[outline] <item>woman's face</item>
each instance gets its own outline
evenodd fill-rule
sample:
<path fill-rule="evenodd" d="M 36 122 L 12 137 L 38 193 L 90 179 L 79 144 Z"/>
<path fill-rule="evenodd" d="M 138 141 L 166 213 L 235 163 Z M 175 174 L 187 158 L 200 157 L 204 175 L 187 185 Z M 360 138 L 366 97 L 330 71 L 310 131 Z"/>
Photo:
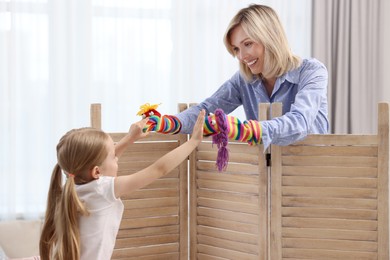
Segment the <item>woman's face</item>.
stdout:
<path fill-rule="evenodd" d="M 264 48 L 263 44 L 254 41 L 246 34 L 241 25 L 236 26 L 231 32 L 230 37 L 230 44 L 232 45 L 234 53 L 238 60 L 246 65 L 254 75 L 260 74 L 263 70 L 264 60 Z"/>

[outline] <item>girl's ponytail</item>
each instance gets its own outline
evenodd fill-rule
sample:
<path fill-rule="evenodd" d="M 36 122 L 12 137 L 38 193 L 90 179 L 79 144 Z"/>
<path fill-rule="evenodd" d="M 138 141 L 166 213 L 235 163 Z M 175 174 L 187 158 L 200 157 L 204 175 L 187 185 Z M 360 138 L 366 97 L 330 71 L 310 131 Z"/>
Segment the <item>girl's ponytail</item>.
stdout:
<path fill-rule="evenodd" d="M 68 175 L 68 177 L 65 183 L 63 190 L 63 194 L 60 199 L 60 203 L 58 204 L 57 215 L 55 222 L 56 229 L 58 238 L 58 252 L 59 256 L 63 255 L 62 256 L 67 259 L 74 259 L 78 260 L 80 255 L 80 240 L 78 220 L 80 215 L 88 215 L 88 212 L 84 205 L 80 200 L 77 194 L 75 187 L 74 177 L 72 175 Z"/>
<path fill-rule="evenodd" d="M 39 245 L 41 260 L 58 259 L 71 259 L 78 260 L 80 255 L 80 243 L 78 221 L 79 214 L 87 215 L 88 212 L 83 204 L 78 197 L 75 188 L 74 177 L 68 177 L 63 187 L 62 182 L 62 171 L 57 162 L 53 170 L 48 195 L 47 209 L 44 223 Z"/>
<path fill-rule="evenodd" d="M 54 168 L 52 174 L 48 193 L 47 208 L 43 228 L 40 239 L 39 246 L 40 256 L 42 260 L 51 259 L 52 251 L 53 247 L 51 246 L 57 242 L 55 234 L 55 222 L 54 224 L 56 210 L 58 202 L 62 194 L 62 174 L 60 166 L 57 163 Z"/>

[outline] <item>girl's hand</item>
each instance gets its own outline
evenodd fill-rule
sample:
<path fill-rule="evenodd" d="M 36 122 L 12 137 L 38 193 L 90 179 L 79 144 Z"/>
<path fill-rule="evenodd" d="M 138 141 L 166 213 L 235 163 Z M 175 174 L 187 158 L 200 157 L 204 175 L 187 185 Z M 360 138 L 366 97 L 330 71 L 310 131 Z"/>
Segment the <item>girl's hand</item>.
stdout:
<path fill-rule="evenodd" d="M 191 140 L 193 140 L 198 144 L 202 141 L 203 137 L 203 130 L 205 118 L 205 111 L 204 109 L 200 111 L 196 122 L 193 129 L 192 133 Z"/>
<path fill-rule="evenodd" d="M 128 135 L 130 136 L 132 140 L 138 140 L 138 139 L 146 137 L 149 133 L 150 132 L 143 132 L 144 126 L 145 128 L 147 121 L 148 123 L 148 118 L 145 118 L 141 120 L 132 124 L 130 127 Z"/>

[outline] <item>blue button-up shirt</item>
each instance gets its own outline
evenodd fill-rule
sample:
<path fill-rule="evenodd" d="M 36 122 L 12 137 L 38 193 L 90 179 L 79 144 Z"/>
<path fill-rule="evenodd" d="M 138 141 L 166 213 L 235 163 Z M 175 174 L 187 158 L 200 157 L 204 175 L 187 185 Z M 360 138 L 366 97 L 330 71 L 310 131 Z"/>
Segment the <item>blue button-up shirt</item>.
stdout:
<path fill-rule="evenodd" d="M 244 111 L 248 120 L 258 120 L 258 103 L 265 103 L 282 102 L 282 116 L 273 119 L 260 122 L 262 129 L 262 139 L 265 149 L 271 144 L 282 145 L 288 145 L 304 138 L 309 134 L 321 134 L 328 133 L 329 128 L 327 94 L 328 73 L 326 67 L 316 59 L 304 59 L 299 67 L 277 78 L 271 96 L 268 95 L 265 87 L 260 78 L 250 83 L 246 82 L 239 72 L 233 75 L 231 79 L 225 82 L 213 95 L 197 105 L 190 108 L 182 112 L 177 115 L 182 124 L 181 133 L 191 133 L 198 114 L 201 109 L 205 109 L 207 113 L 213 113 L 217 108 L 221 108 L 227 115 L 235 110 L 238 106 L 243 105 Z"/>

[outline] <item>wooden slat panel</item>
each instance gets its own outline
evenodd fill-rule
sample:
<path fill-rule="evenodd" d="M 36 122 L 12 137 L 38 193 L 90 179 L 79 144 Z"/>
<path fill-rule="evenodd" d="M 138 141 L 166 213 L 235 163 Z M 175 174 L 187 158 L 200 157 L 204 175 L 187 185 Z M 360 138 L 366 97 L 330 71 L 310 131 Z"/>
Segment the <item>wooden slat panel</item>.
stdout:
<path fill-rule="evenodd" d="M 292 176 L 286 176 L 282 178 L 282 185 L 287 186 L 323 187 L 337 187 L 360 188 L 377 188 L 377 179 L 371 178 L 347 178 L 339 177 L 335 178 L 325 177 L 310 177 L 306 176 L 302 177 Z"/>
<path fill-rule="evenodd" d="M 197 260 L 229 260 L 226 258 L 220 257 L 208 255 L 206 254 L 199 253 L 198 255 L 197 253 Z"/>
<path fill-rule="evenodd" d="M 168 216 L 173 215 L 178 215 L 179 213 L 179 207 L 151 207 L 153 208 L 130 209 L 126 209 L 123 214 L 123 219 L 137 218 L 150 217 Z"/>
<path fill-rule="evenodd" d="M 378 152 L 379 152 L 378 157 L 378 224 L 380 228 L 378 230 L 378 259 L 390 259 L 389 244 L 389 135 L 390 131 L 389 122 L 390 121 L 389 104 L 387 103 L 380 103 L 378 106 Z"/>
<path fill-rule="evenodd" d="M 198 247 L 198 252 L 202 254 L 215 256 L 230 259 L 237 259 L 254 260 L 258 260 L 258 256 L 256 255 L 248 254 L 243 252 L 239 252 L 232 250 L 224 249 L 217 247 L 208 246 L 208 245 L 199 244 Z"/>
<path fill-rule="evenodd" d="M 229 152 L 229 163 L 240 162 L 238 163 L 258 165 L 258 155 L 254 155 L 242 153 L 233 153 Z M 213 151 L 198 151 L 197 156 L 198 160 L 213 161 L 215 161 L 217 157 L 217 153 Z"/>
<path fill-rule="evenodd" d="M 348 230 L 332 229 L 308 228 L 304 228 L 283 228 L 282 233 L 282 237 L 303 238 L 307 238 L 330 239 L 338 239 L 351 240 L 372 241 L 377 241 L 377 232 L 375 231 Z"/>
<path fill-rule="evenodd" d="M 292 196 L 311 197 L 324 198 L 322 197 L 335 198 L 367 198 L 365 199 L 373 198 L 377 198 L 377 189 L 351 188 L 339 188 L 335 187 L 331 188 L 319 187 L 300 187 L 296 186 L 296 187 L 285 186 L 282 191 L 283 196 Z"/>
<path fill-rule="evenodd" d="M 126 248 L 130 245 L 133 247 L 145 246 L 149 246 L 157 244 L 162 244 L 177 243 L 179 240 L 179 235 L 177 234 L 166 234 L 164 235 L 147 236 L 143 237 L 125 238 L 116 240 L 115 248 L 118 249 L 122 248 Z"/>
<path fill-rule="evenodd" d="M 386 139 L 380 139 L 378 135 L 311 135 L 299 142 L 285 147 L 271 146 L 271 180 L 264 182 L 268 178 L 257 178 L 258 182 L 229 178 L 231 173 L 258 176 L 259 170 L 254 168 L 257 160 L 255 149 L 247 157 L 243 146 L 233 147 L 240 151 L 232 152 L 233 159 L 225 172 L 220 173 L 215 169 L 216 148 L 207 143 L 202 144 L 198 151 L 199 157 L 192 157 L 197 162 L 192 165 L 198 174 L 193 176 L 195 194 L 192 198 L 195 209 L 192 216 L 196 218 L 197 230 L 191 229 L 199 235 L 194 238 L 196 245 L 191 259 L 238 259 L 250 259 L 250 256 L 234 255 L 235 251 L 227 253 L 223 247 L 224 234 L 219 232 L 227 232 L 250 233 L 250 226 L 237 227 L 237 219 L 244 219 L 244 214 L 249 214 L 250 224 L 256 225 L 256 213 L 244 213 L 242 205 L 251 205 L 253 200 L 264 202 L 264 197 L 260 197 L 253 187 L 243 185 L 261 184 L 259 191 L 265 191 L 271 184 L 270 195 L 271 206 L 264 209 L 271 210 L 269 225 L 270 231 L 257 229 L 258 234 L 264 231 L 268 234 L 268 238 L 261 237 L 268 244 L 258 243 L 263 252 L 269 250 L 269 254 L 262 255 L 260 259 L 283 260 L 322 259 L 388 259 L 388 176 L 384 177 L 378 173 L 381 168 L 385 169 L 383 173 L 388 174 L 388 155 L 389 113 L 384 113 L 381 133 Z M 272 116 L 276 116 L 281 110 L 272 104 Z M 236 209 L 240 217 L 233 216 Z M 242 197 L 234 199 L 236 193 Z M 209 232 L 201 235 L 200 231 Z M 381 151 L 378 145 L 383 145 Z M 208 242 L 201 243 L 200 239 Z"/>
<path fill-rule="evenodd" d="M 283 257 L 283 260 L 303 260 L 300 258 L 293 258 L 287 257 Z"/>
<path fill-rule="evenodd" d="M 332 208 L 368 209 L 374 210 L 377 209 L 377 201 L 374 199 L 365 199 L 359 198 L 355 199 L 343 198 L 320 198 L 322 199 L 307 197 L 292 197 L 284 196 L 282 199 L 282 205 L 286 207 L 304 207 L 323 208 L 325 207 L 330 209 L 328 210 L 332 210 Z"/>
<path fill-rule="evenodd" d="M 168 189 L 164 187 L 165 188 L 157 189 L 141 189 L 133 192 L 129 195 L 122 198 L 123 200 L 130 199 L 141 199 L 152 198 L 171 197 L 177 197 L 179 196 L 179 192 L 176 187 L 171 189 Z"/>
<path fill-rule="evenodd" d="M 198 226 L 197 229 L 198 234 L 201 234 L 213 237 L 226 239 L 243 243 L 246 243 L 256 245 L 257 243 L 257 236 L 253 234 L 251 234 L 240 232 L 223 229 L 211 227 L 203 226 Z"/>
<path fill-rule="evenodd" d="M 179 247 L 178 243 L 173 243 L 169 244 L 162 244 L 154 245 L 146 247 L 138 247 L 122 249 L 118 249 L 114 250 L 112 257 L 113 258 L 115 258 L 137 257 L 145 255 L 162 254 L 166 253 L 177 252 L 179 251 Z"/>
<path fill-rule="evenodd" d="M 282 152 L 283 156 L 289 155 L 310 156 L 356 156 L 373 157 L 377 157 L 378 153 L 377 145 L 371 146 L 355 146 L 357 145 L 351 146 L 302 146 L 292 145 L 290 146 L 286 146 L 282 147 Z"/>
<path fill-rule="evenodd" d="M 281 148 L 278 146 L 272 146 L 271 149 L 272 158 L 271 177 L 270 184 L 271 189 L 270 194 L 271 198 L 270 213 L 271 213 L 270 220 L 270 237 L 272 237 L 272 243 L 270 243 L 270 259 L 282 259 L 282 243 L 281 239 L 282 227 L 282 198 L 284 194 L 282 194 L 283 190 L 282 187 L 282 178 L 281 167 L 282 163 L 281 152 Z"/>
<path fill-rule="evenodd" d="M 259 187 L 259 219 L 258 232 L 259 260 L 269 260 L 269 250 L 270 248 L 269 243 L 270 225 L 269 227 L 270 220 L 270 216 L 269 212 L 270 208 L 270 189 L 269 184 L 271 179 L 270 174 L 268 162 L 267 158 L 269 153 L 270 148 L 264 149 L 263 143 L 258 146 L 258 153 L 259 167 L 258 172 L 259 180 L 257 183 Z M 269 115 L 270 105 L 268 104 L 260 103 L 258 106 L 259 113 L 258 118 L 260 121 L 267 120 Z"/>
<path fill-rule="evenodd" d="M 198 169 L 197 174 L 198 179 L 209 180 L 215 180 L 223 182 L 241 183 L 246 184 L 252 184 L 256 183 L 260 180 L 259 179 L 257 175 L 242 174 L 223 173 L 217 174 L 199 170 Z"/>
<path fill-rule="evenodd" d="M 166 188 L 171 189 L 178 188 L 180 180 L 177 178 L 161 178 L 156 180 L 150 184 L 144 187 L 144 189 L 153 189 Z"/>
<path fill-rule="evenodd" d="M 250 174 L 258 175 L 258 167 L 257 165 L 245 164 L 240 164 L 232 162 L 229 162 L 229 163 L 226 169 L 225 173 Z M 196 169 L 213 172 L 213 173 L 217 174 L 221 173 L 217 170 L 215 163 L 216 156 L 215 159 L 211 161 L 196 161 Z"/>
<path fill-rule="evenodd" d="M 179 254 L 178 252 L 175 252 L 171 253 L 161 253 L 154 255 L 147 255 L 132 257 L 118 258 L 114 258 L 112 259 L 130 260 L 162 260 L 160 259 L 169 260 L 175 260 L 179 259 Z M 145 249 L 145 252 L 147 252 L 147 249 Z"/>
<path fill-rule="evenodd" d="M 198 235 L 198 243 L 201 244 L 220 248 L 232 250 L 251 254 L 258 255 L 258 249 L 257 245 L 250 244 L 246 243 L 242 243 L 234 241 L 218 238 L 202 235 Z"/>
<path fill-rule="evenodd" d="M 199 216 L 197 218 L 198 225 L 202 226 L 206 226 L 223 229 L 240 232 L 245 233 L 253 234 L 257 234 L 258 232 L 256 229 L 256 225 L 231 221 L 220 220 L 212 218 Z"/>
<path fill-rule="evenodd" d="M 257 156 L 258 154 L 258 147 L 256 146 L 249 146 L 248 144 L 244 143 L 235 143 L 229 142 L 228 149 L 229 147 L 229 154 L 238 153 L 240 153 Z M 200 144 L 197 148 L 198 152 L 209 151 L 213 151 L 216 153 L 218 149 L 216 145 L 212 145 L 212 143 L 210 142 L 204 141 L 200 143 Z"/>
<path fill-rule="evenodd" d="M 155 148 L 151 148 L 151 150 L 146 150 L 143 146 L 140 146 L 139 149 L 142 147 L 142 151 L 132 152 L 134 153 L 128 153 L 121 156 L 121 162 L 143 161 L 149 161 L 153 162 L 157 160 L 164 155 L 170 151 L 170 150 L 167 149 L 163 151 L 159 151 L 154 149 Z"/>
<path fill-rule="evenodd" d="M 226 210 L 222 210 L 210 208 L 199 207 L 198 210 L 198 215 L 200 216 L 204 216 L 223 220 L 236 221 L 240 221 L 238 222 L 253 224 L 257 225 L 259 221 L 258 220 L 258 216 L 254 214 L 250 214 L 239 212 Z"/>
<path fill-rule="evenodd" d="M 236 212 L 241 212 L 251 214 L 257 214 L 258 212 L 258 206 L 253 204 L 248 204 L 232 202 L 220 200 L 211 199 L 203 198 L 198 198 L 198 207 L 205 207 L 219 209 L 226 210 L 230 210 Z"/>
<path fill-rule="evenodd" d="M 90 119 L 91 127 L 98 129 L 102 129 L 101 126 L 101 104 L 99 103 L 95 103 L 97 104 L 91 104 L 90 109 Z"/>
<path fill-rule="evenodd" d="M 290 166 L 294 165 L 301 166 L 333 166 L 354 167 L 377 167 L 377 158 L 372 157 L 340 156 L 334 157 L 336 156 L 284 156 L 283 159 L 283 166 L 289 165 Z"/>
<path fill-rule="evenodd" d="M 125 209 L 117 237 L 116 248 L 113 255 L 113 259 L 151 260 L 158 259 L 188 259 L 188 232 L 187 227 L 188 221 L 187 182 L 187 161 L 184 162 L 167 175 L 140 190 L 135 191 L 122 199 Z M 166 135 L 151 133 L 146 137 L 132 144 L 124 151 L 118 163 L 118 176 L 132 174 L 149 166 L 162 156 L 184 143 L 189 135 Z M 100 106 L 94 105 L 91 109 L 91 116 L 92 124 L 99 126 L 101 120 L 100 115 Z M 116 143 L 128 133 L 110 133 Z"/>
<path fill-rule="evenodd" d="M 343 240 L 321 239 L 316 239 L 294 238 L 282 238 L 283 248 L 295 248 L 318 249 L 327 249 L 331 250 L 352 251 L 359 251 L 376 252 L 378 248 L 376 242 L 366 241 L 355 241 Z"/>
<path fill-rule="evenodd" d="M 327 218 L 350 219 L 373 220 L 377 220 L 377 210 L 371 210 L 349 209 L 341 209 L 335 208 L 331 209 L 327 208 L 315 208 L 293 207 L 282 207 L 282 216 L 291 217 L 318 217 Z"/>
<path fill-rule="evenodd" d="M 141 165 L 138 162 L 137 167 L 138 167 L 140 168 L 135 168 L 131 170 L 128 170 L 119 164 L 119 168 L 120 167 L 122 168 L 118 170 L 118 176 L 125 175 L 133 174 L 134 173 L 144 169 L 145 168 L 151 165 L 153 163 L 148 163 L 144 164 L 147 166 L 143 167 L 139 167 Z M 163 179 L 168 179 L 172 178 L 172 179 L 176 178 L 180 178 L 183 176 L 180 176 L 180 171 L 179 167 L 174 169 L 166 175 L 165 176 L 161 176 L 160 179 L 156 180 L 157 181 Z M 141 164 L 143 164 L 142 162 Z"/>
<path fill-rule="evenodd" d="M 143 161 L 133 161 L 121 162 L 121 160 L 118 164 L 119 167 L 118 172 L 118 176 L 125 174 L 126 175 L 134 173 L 144 169 L 148 167 L 154 163 L 154 161 L 150 161 L 147 160 Z M 179 169 L 179 167 L 178 167 L 174 169 L 173 168 L 172 172 L 165 176 L 165 177 L 174 176 L 178 177 Z"/>
<path fill-rule="evenodd" d="M 174 206 L 178 206 L 179 204 L 179 198 L 174 197 L 172 198 L 166 197 L 168 198 L 151 198 L 145 199 L 127 200 L 123 201 L 124 205 L 127 210 L 131 209 L 142 208 L 150 208 L 159 207 L 166 206 L 164 207 Z"/>
<path fill-rule="evenodd" d="M 168 225 L 170 226 L 165 226 L 149 227 L 133 229 L 120 229 L 118 232 L 117 238 L 124 238 L 146 236 L 156 235 L 173 234 L 178 234 L 179 232 L 179 226 L 175 225 Z"/>
<path fill-rule="evenodd" d="M 245 191 L 246 193 L 250 193 L 257 194 L 258 190 L 258 186 L 255 184 L 244 184 L 228 182 L 224 182 L 209 180 L 198 180 L 198 184 L 199 188 L 204 188 L 217 190 L 234 192 L 238 192 Z"/>
<path fill-rule="evenodd" d="M 196 179 L 197 181 L 196 167 L 197 163 L 196 156 L 197 152 L 196 150 L 190 154 L 190 161 L 189 184 L 189 239 L 189 259 L 196 259 L 197 257 L 197 229 L 198 225 L 197 220 L 197 200 L 198 194 L 197 184 Z M 215 168 L 215 163 L 214 166 Z"/>
<path fill-rule="evenodd" d="M 166 225 L 175 225 L 179 224 L 179 220 L 178 216 L 161 216 L 157 218 L 156 217 L 152 218 L 140 218 L 135 221 L 135 219 L 122 219 L 120 226 L 121 229 L 143 228 L 146 227 L 154 227 Z"/>
<path fill-rule="evenodd" d="M 315 249 L 301 249 L 283 248 L 283 257 L 293 257 L 303 259 L 308 259 L 325 260 L 332 259 L 355 260 L 359 259 L 364 260 L 377 260 L 377 252 L 364 252 L 342 251 L 333 250 Z"/>
<path fill-rule="evenodd" d="M 282 166 L 282 171 L 284 176 L 317 176 L 338 177 L 342 177 L 373 178 L 377 178 L 377 168 L 367 167 L 345 167 L 325 166 L 327 165 L 321 166 L 310 166 L 307 165 L 303 166 Z"/>
<path fill-rule="evenodd" d="M 269 255 L 270 259 L 282 259 L 282 242 L 281 238 L 282 226 L 282 196 L 283 198 L 282 189 L 282 177 L 281 166 L 284 164 L 282 160 L 282 155 L 280 146 L 271 145 L 271 156 L 272 160 L 271 165 L 270 183 L 268 184 L 270 187 L 270 198 L 271 202 L 270 207 L 270 217 L 269 222 L 270 228 L 269 235 L 272 242 L 269 247 Z M 272 113 L 271 118 L 277 117 L 282 115 L 282 109 L 281 105 L 277 106 L 277 104 L 271 104 Z"/>
<path fill-rule="evenodd" d="M 285 227 L 299 228 L 302 227 L 309 228 L 330 229 L 353 230 L 378 231 L 378 224 L 376 220 L 367 220 L 345 219 L 338 219 L 322 218 L 294 217 L 283 217 L 282 222 L 282 226 Z"/>
<path fill-rule="evenodd" d="M 198 196 L 204 198 L 214 199 L 219 200 L 223 200 L 233 202 L 237 202 L 241 203 L 248 204 L 258 205 L 259 201 L 258 197 L 257 195 L 242 193 L 237 193 L 218 191 L 206 189 L 199 189 L 198 192 Z"/>
<path fill-rule="evenodd" d="M 179 217 L 180 237 L 179 244 L 180 258 L 178 259 L 184 260 L 188 260 L 189 251 L 188 247 L 189 241 L 188 227 L 189 221 L 189 214 L 188 209 L 189 205 L 188 198 L 188 165 L 187 161 L 182 162 L 179 167 L 180 173 L 179 192 L 180 196 L 179 201 Z M 181 140 L 183 144 L 185 140 Z"/>

